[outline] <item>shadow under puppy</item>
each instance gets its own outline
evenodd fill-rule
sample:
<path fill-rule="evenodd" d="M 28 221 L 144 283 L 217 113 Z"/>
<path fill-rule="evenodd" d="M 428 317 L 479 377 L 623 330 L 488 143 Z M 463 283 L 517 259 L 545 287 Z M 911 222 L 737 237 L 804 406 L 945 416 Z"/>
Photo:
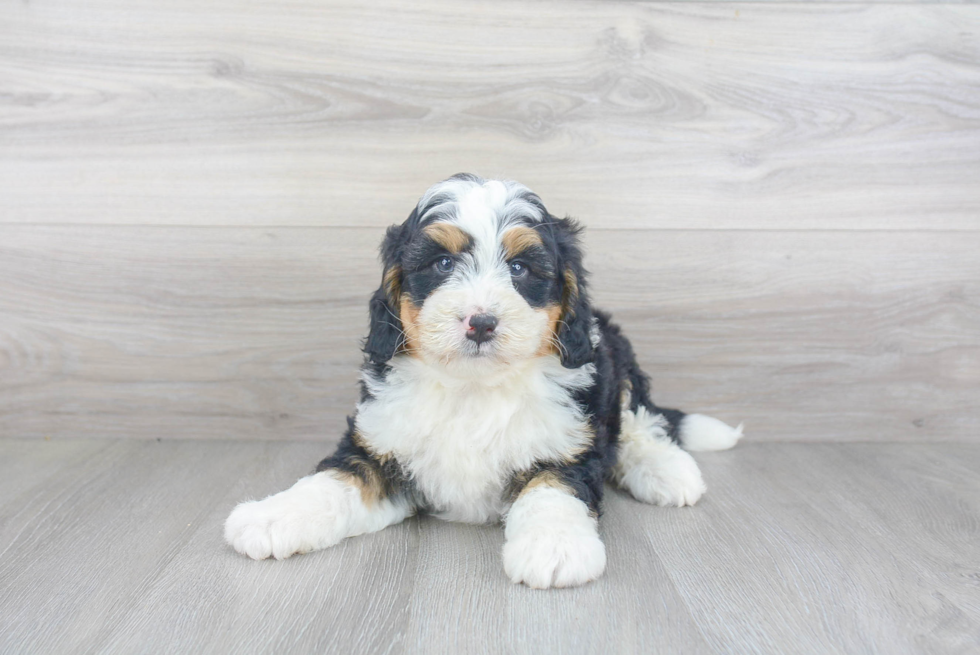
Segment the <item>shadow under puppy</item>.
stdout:
<path fill-rule="evenodd" d="M 513 582 L 540 588 L 580 585 L 603 574 L 607 558 L 596 527 L 605 480 L 610 480 L 642 501 L 659 505 L 692 506 L 706 490 L 698 466 L 687 451 L 725 449 L 735 445 L 742 432 L 710 417 L 656 407 L 649 397 L 649 383 L 620 329 L 589 303 L 576 222 L 551 216 L 538 197 L 523 185 L 462 174 L 430 187 L 403 225 L 389 227 L 381 249 L 384 281 L 370 300 L 370 328 L 361 375 L 361 399 L 336 452 L 289 489 L 262 500 L 240 503 L 225 522 L 225 538 L 237 551 L 255 559 L 282 558 L 332 546 L 347 537 L 376 531 L 421 511 L 452 521 L 479 523 L 505 521 L 504 570 Z"/>

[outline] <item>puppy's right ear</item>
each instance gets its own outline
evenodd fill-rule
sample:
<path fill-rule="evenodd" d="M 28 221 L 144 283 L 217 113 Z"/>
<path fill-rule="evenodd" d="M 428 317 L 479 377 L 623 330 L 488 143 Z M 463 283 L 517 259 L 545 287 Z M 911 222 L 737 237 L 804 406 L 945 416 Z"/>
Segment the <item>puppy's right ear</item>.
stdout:
<path fill-rule="evenodd" d="M 404 226 L 392 225 L 388 229 L 380 250 L 384 271 L 381 285 L 374 293 L 369 304 L 370 328 L 363 350 L 372 363 L 383 364 L 392 358 L 404 344 L 404 331 L 399 314 L 402 274 L 400 259 Z"/>

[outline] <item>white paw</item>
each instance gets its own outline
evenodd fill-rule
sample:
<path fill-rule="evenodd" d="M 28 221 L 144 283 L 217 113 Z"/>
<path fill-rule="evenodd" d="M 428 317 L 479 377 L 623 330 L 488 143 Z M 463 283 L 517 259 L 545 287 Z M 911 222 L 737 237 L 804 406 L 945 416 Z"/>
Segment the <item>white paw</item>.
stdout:
<path fill-rule="evenodd" d="M 334 545 L 348 535 L 351 494 L 357 492 L 324 472 L 300 480 L 291 488 L 260 501 L 243 502 L 232 511 L 225 523 L 224 535 L 227 542 L 239 553 L 258 560 L 272 556 L 280 560 L 297 553 L 304 553 Z"/>
<path fill-rule="evenodd" d="M 661 506 L 673 506 L 680 507 L 695 505 L 705 492 L 706 488 L 700 470 L 692 456 L 678 448 L 666 461 L 662 461 L 653 466 L 649 467 L 643 465 L 637 466 L 627 475 L 629 479 L 628 488 L 636 498 L 642 501 Z"/>
<path fill-rule="evenodd" d="M 620 442 L 619 461 L 613 471 L 615 481 L 640 501 L 662 506 L 693 506 L 707 490 L 697 464 L 691 455 L 665 437 L 660 438 L 644 436 Z"/>
<path fill-rule="evenodd" d="M 596 519 L 590 516 L 584 503 L 562 491 L 551 488 L 537 488 L 520 497 L 508 513 L 503 552 L 503 563 L 505 572 L 513 583 L 523 583 L 535 589 L 576 586 L 598 578 L 603 573 L 606 562 L 605 548 L 597 533 Z"/>
<path fill-rule="evenodd" d="M 530 533 L 506 542 L 503 551 L 503 561 L 505 572 L 514 583 L 523 583 L 535 589 L 576 586 L 598 578 L 604 571 L 606 560 L 604 545 L 597 535 L 566 535 L 544 530 Z"/>
<path fill-rule="evenodd" d="M 679 425 L 679 435 L 681 443 L 686 450 L 695 452 L 725 450 L 731 448 L 736 445 L 743 435 L 743 425 L 733 428 L 721 421 L 709 416 L 698 414 L 689 414 L 682 419 Z"/>

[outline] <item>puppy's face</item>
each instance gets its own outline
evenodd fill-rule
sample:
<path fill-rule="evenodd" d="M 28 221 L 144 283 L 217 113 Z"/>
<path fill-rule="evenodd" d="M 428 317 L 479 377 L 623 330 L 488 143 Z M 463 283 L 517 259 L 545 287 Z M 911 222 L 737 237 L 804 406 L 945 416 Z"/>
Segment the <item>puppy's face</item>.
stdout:
<path fill-rule="evenodd" d="M 560 327 L 563 319 L 571 315 L 579 295 L 578 277 L 562 256 L 561 235 L 555 233 L 561 222 L 549 217 L 539 199 L 520 184 L 481 180 L 470 176 L 458 176 L 432 187 L 423 197 L 413 215 L 399 228 L 392 229 L 383 248 L 387 262 L 383 290 L 392 318 L 397 317 L 402 334 L 396 350 L 460 372 L 476 374 L 538 356 L 561 353 Z"/>

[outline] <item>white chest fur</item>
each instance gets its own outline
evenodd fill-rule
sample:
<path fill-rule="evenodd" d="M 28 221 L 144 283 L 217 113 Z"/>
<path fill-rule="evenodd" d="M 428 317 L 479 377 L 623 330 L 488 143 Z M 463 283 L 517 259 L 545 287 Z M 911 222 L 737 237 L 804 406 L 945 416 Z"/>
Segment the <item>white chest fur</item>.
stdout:
<path fill-rule="evenodd" d="M 436 515 L 449 520 L 479 523 L 496 520 L 506 508 L 505 488 L 514 473 L 544 461 L 560 461 L 588 443 L 590 436 L 586 419 L 570 395 L 592 383 L 593 365 L 571 370 L 563 368 L 556 357 L 540 357 L 500 374 L 477 380 L 447 379 L 439 370 L 415 358 L 399 357 L 391 361 L 392 368 L 384 381 L 365 378 L 374 398 L 359 405 L 355 424 L 362 438 L 377 455 L 391 454 L 400 462 Z"/>

